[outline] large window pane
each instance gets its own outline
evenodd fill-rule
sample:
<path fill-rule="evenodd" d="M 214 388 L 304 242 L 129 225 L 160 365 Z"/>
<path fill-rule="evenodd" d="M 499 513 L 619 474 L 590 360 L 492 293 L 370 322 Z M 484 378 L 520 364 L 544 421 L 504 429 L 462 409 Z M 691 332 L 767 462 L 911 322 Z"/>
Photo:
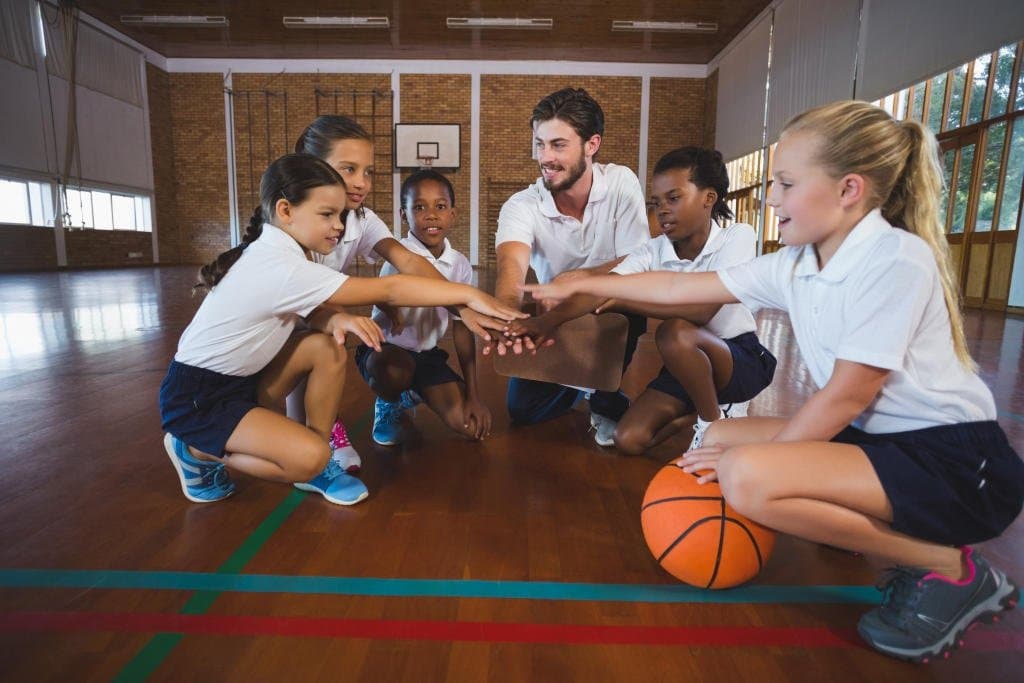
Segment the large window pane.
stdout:
<path fill-rule="evenodd" d="M 65 217 L 66 223 L 68 227 L 80 228 L 93 228 L 92 195 L 90 191 L 81 191 L 69 188 L 65 190 L 66 200 L 65 210 L 67 215 Z"/>
<path fill-rule="evenodd" d="M 943 166 L 944 178 L 941 203 L 940 206 L 940 214 L 942 225 L 945 226 L 949 215 L 949 205 L 950 191 L 953 169 L 956 157 L 956 149 L 950 149 L 943 154 Z"/>
<path fill-rule="evenodd" d="M 1016 49 L 1016 45 L 1009 45 L 1000 49 L 997 54 L 995 70 L 995 76 L 988 117 L 991 118 L 1002 115 L 1006 112 L 1013 72 Z"/>
<path fill-rule="evenodd" d="M 1024 118 L 1017 118 L 1014 122 L 1011 138 L 1002 198 L 997 224 L 999 230 L 1015 230 L 1017 225 L 1020 198 L 1024 176 Z"/>
<path fill-rule="evenodd" d="M 996 196 L 1001 173 L 1001 162 L 1006 130 L 1006 121 L 990 126 L 988 131 L 982 170 L 981 185 L 977 201 L 977 208 L 975 226 L 974 231 L 979 232 L 986 232 L 992 229 Z"/>
<path fill-rule="evenodd" d="M 934 132 L 939 132 L 941 129 L 947 74 L 943 73 L 934 77 L 931 81 L 931 91 L 928 104 L 928 109 L 926 125 Z"/>
<path fill-rule="evenodd" d="M 0 223 L 30 224 L 31 220 L 27 183 L 19 181 L 7 180 L 0 180 Z"/>
<path fill-rule="evenodd" d="M 111 194 L 104 192 L 92 191 L 94 219 L 94 227 L 98 229 L 113 229 L 113 223 L 111 201 Z"/>
<path fill-rule="evenodd" d="M 975 60 L 970 95 L 970 99 L 966 124 L 976 123 L 982 119 L 991 61 L 991 55 L 987 54 Z"/>
<path fill-rule="evenodd" d="M 136 229 L 143 231 L 152 231 L 150 208 L 150 201 L 148 197 L 144 196 L 136 196 L 134 199 L 135 209 Z"/>
<path fill-rule="evenodd" d="M 965 63 L 953 71 L 953 80 L 951 88 L 949 109 L 945 124 L 944 129 L 955 129 L 961 126 L 968 66 Z"/>
<path fill-rule="evenodd" d="M 926 82 L 922 82 L 914 86 L 914 94 L 909 118 L 919 121 L 923 121 L 923 116 L 925 100 Z"/>
<path fill-rule="evenodd" d="M 132 230 L 136 229 L 134 213 L 134 203 L 132 197 L 121 195 L 112 195 L 112 205 L 113 227 L 117 229 L 123 229 Z"/>
<path fill-rule="evenodd" d="M 965 232 L 965 226 L 972 167 L 975 148 L 973 143 L 962 148 L 960 154 L 960 164 L 958 170 L 953 201 L 953 218 L 950 233 L 961 233 Z"/>
<path fill-rule="evenodd" d="M 1019 72 L 1014 101 L 1014 111 L 1024 109 L 1024 65 L 1023 65 Z M 1024 54 L 1020 57 L 1024 60 Z"/>

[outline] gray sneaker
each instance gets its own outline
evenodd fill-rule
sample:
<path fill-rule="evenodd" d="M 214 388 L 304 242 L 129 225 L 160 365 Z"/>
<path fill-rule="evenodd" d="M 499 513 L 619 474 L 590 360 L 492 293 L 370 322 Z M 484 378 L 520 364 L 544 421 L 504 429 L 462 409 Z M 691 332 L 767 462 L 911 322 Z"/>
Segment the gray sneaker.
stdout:
<path fill-rule="evenodd" d="M 1000 571 L 994 568 L 978 553 L 969 548 L 963 548 L 972 575 L 962 583 L 956 583 L 920 569 L 901 567 L 887 571 L 878 587 L 885 592 L 882 604 L 862 617 L 858 625 L 858 633 L 872 647 L 893 657 L 914 662 L 925 663 L 937 658 L 948 658 L 952 651 L 963 645 L 963 634 L 977 621 L 989 623 L 999 620 L 1000 611 L 1014 609 L 1019 598 L 1019 588 Z"/>
<path fill-rule="evenodd" d="M 605 447 L 614 446 L 614 434 L 617 424 L 617 422 L 607 417 L 591 412 L 590 422 L 592 427 L 595 431 L 595 440 L 598 445 Z"/>

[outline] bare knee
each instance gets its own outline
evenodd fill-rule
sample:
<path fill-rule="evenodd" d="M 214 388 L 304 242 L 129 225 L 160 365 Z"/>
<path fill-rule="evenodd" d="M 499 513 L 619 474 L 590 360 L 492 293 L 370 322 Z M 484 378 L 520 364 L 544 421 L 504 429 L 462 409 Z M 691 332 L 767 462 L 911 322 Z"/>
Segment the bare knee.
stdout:
<path fill-rule="evenodd" d="M 640 455 L 646 450 L 651 440 L 652 436 L 647 430 L 641 427 L 627 424 L 620 423 L 616 428 L 613 436 L 615 444 L 618 450 L 628 455 Z"/>
<path fill-rule="evenodd" d="M 310 347 L 314 361 L 314 365 L 317 369 L 338 372 L 344 372 L 347 360 L 347 353 L 345 347 L 337 343 L 331 334 L 310 334 L 306 342 Z"/>
<path fill-rule="evenodd" d="M 415 371 L 415 364 L 409 353 L 399 347 L 391 346 L 385 346 L 382 350 L 371 355 L 367 362 L 367 371 L 370 376 L 372 388 L 383 397 L 389 400 L 397 400 L 397 395 L 411 387 Z"/>
<path fill-rule="evenodd" d="M 700 328 L 685 320 L 679 319 L 669 319 L 662 322 L 656 332 L 655 338 L 657 347 L 661 353 L 674 353 L 697 348 Z"/>
<path fill-rule="evenodd" d="M 285 477 L 295 482 L 305 482 L 317 476 L 323 470 L 331 456 L 330 446 L 310 431 L 310 436 L 294 444 L 290 452 L 288 460 L 283 466 L 285 471 Z"/>
<path fill-rule="evenodd" d="M 718 477 L 723 495 L 728 503 L 739 513 L 756 520 L 761 514 L 768 499 L 768 483 L 763 471 L 763 457 L 759 457 L 756 447 L 746 446 L 739 446 L 727 449 L 719 461 L 717 469 Z"/>

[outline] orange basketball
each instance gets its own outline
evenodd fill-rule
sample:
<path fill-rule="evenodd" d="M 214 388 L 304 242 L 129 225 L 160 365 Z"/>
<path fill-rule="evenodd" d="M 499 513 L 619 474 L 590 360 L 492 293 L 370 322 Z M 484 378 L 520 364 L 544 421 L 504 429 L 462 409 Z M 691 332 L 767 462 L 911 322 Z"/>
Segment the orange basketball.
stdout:
<path fill-rule="evenodd" d="M 641 511 L 641 522 L 645 539 L 650 550 L 664 569 L 683 582 L 697 587 L 718 589 L 733 587 L 755 577 L 768 559 L 774 544 L 775 532 L 743 517 L 728 505 L 717 482 L 699 484 L 696 477 L 680 469 L 674 461 L 662 468 L 653 478 L 647 488 Z"/>

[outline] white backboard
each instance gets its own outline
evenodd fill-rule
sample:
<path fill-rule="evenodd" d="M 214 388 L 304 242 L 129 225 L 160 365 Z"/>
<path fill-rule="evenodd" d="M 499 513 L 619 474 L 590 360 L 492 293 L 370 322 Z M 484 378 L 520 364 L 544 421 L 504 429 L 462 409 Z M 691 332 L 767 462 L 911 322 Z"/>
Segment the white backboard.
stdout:
<path fill-rule="evenodd" d="M 394 144 L 394 167 L 399 168 L 419 168 L 425 165 L 421 158 L 426 155 L 434 156 L 429 165 L 434 168 L 457 169 L 460 165 L 460 124 L 427 124 L 399 123 L 395 125 Z"/>

